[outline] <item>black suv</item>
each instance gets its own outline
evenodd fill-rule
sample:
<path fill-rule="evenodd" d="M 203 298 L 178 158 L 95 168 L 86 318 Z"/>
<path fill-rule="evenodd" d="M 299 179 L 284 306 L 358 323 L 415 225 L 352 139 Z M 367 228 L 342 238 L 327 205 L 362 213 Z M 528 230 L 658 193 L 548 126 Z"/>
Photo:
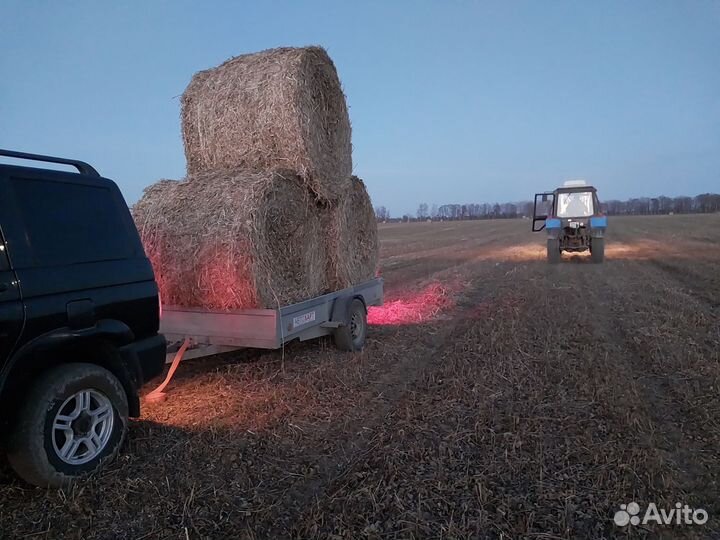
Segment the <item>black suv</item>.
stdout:
<path fill-rule="evenodd" d="M 77 173 L 0 163 L 0 427 L 9 463 L 24 480 L 40 486 L 66 486 L 78 477 L 94 472 L 116 456 L 127 432 L 128 418 L 139 416 L 139 386 L 162 371 L 166 353 L 165 339 L 158 334 L 160 309 L 157 284 L 127 206 L 115 182 L 101 177 L 90 165 L 79 161 L 0 150 L 0 156 L 62 164 L 77 169 Z"/>

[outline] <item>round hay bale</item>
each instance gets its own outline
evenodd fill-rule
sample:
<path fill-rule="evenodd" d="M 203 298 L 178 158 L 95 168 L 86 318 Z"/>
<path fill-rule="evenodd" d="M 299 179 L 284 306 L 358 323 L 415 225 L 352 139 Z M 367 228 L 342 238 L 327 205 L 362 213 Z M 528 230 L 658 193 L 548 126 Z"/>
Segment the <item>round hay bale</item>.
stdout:
<path fill-rule="evenodd" d="M 352 171 L 351 148 L 351 129 L 346 102 L 334 64 L 322 47 L 280 48 L 234 57 L 217 67 L 196 73 L 182 96 L 181 120 L 188 174 L 193 175 L 210 170 L 241 168 L 263 171 L 284 169 L 295 171 L 319 198 L 332 201 L 341 195 L 339 179 L 348 177 Z"/>
<path fill-rule="evenodd" d="M 345 196 L 341 198 L 337 205 L 328 206 L 323 213 L 323 225 L 328 235 L 328 247 L 327 270 L 330 287 L 335 290 L 345 288 L 373 278 L 376 274 L 379 254 L 379 245 L 376 218 L 370 197 L 363 181 L 354 175 L 349 181 Z"/>
<path fill-rule="evenodd" d="M 265 173 L 242 171 L 218 171 L 193 176 L 182 182 L 160 182 L 148 188 L 133 209 L 133 214 L 148 256 L 152 262 L 164 304 L 225 310 L 248 308 L 272 308 L 300 301 L 324 293 L 327 288 L 325 244 L 321 235 L 319 213 L 313 197 L 297 176 L 285 172 Z"/>
<path fill-rule="evenodd" d="M 142 198 L 132 206 L 131 212 L 142 241 L 147 256 L 152 264 L 157 284 L 164 302 L 165 292 L 171 288 L 174 277 L 161 263 L 163 254 L 167 252 L 168 248 L 164 243 L 169 239 L 165 232 L 168 228 L 168 224 L 162 224 L 165 217 L 163 205 L 172 195 L 176 187 L 181 182 L 176 180 L 163 179 L 144 189 Z"/>

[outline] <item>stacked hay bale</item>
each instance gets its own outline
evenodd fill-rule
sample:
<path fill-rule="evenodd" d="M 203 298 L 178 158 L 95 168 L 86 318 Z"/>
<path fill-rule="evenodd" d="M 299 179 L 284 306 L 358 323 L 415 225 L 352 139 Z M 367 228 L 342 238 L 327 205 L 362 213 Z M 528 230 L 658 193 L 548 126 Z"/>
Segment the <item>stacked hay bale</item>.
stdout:
<path fill-rule="evenodd" d="M 153 263 L 164 302 L 173 305 L 199 306 L 216 309 L 275 306 L 299 301 L 323 293 L 327 286 L 325 267 L 327 257 L 325 244 L 317 240 L 321 238 L 320 220 L 312 196 L 293 172 L 253 172 L 242 169 L 199 173 L 182 182 L 160 182 L 147 189 L 143 197 L 134 207 L 134 216 L 148 255 Z"/>
<path fill-rule="evenodd" d="M 364 183 L 359 177 L 352 176 L 346 193 L 336 205 L 332 205 L 325 210 L 322 221 L 323 228 L 326 232 L 328 239 L 327 273 L 330 287 L 335 290 L 342 289 L 375 277 L 379 249 L 376 220 L 374 210 Z"/>
<path fill-rule="evenodd" d="M 273 307 L 296 302 L 374 277 L 377 260 L 377 232 L 370 199 L 361 180 L 351 176 L 351 130 L 345 99 L 334 65 L 322 47 L 276 49 L 236 57 L 215 68 L 196 73 L 182 97 L 182 130 L 189 176 L 181 182 L 163 180 L 148 188 L 132 210 L 147 253 L 153 264 L 165 304 L 221 309 Z"/>
<path fill-rule="evenodd" d="M 343 195 L 352 170 L 351 149 L 351 128 L 345 99 L 334 64 L 324 49 L 317 47 L 282 48 L 234 57 L 218 67 L 196 73 L 182 97 L 182 130 L 189 175 L 204 171 L 239 167 L 262 171 L 279 169 L 294 170 L 320 199 L 334 201 Z"/>

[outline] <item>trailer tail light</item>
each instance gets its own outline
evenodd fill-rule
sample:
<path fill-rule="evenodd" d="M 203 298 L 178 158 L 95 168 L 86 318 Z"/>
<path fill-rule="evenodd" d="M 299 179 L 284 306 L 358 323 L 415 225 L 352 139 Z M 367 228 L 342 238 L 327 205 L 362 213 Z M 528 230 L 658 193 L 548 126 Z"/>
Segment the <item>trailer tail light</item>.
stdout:
<path fill-rule="evenodd" d="M 161 319 L 163 314 L 163 310 L 162 303 L 161 294 L 159 290 L 158 291 L 158 298 L 159 318 Z"/>

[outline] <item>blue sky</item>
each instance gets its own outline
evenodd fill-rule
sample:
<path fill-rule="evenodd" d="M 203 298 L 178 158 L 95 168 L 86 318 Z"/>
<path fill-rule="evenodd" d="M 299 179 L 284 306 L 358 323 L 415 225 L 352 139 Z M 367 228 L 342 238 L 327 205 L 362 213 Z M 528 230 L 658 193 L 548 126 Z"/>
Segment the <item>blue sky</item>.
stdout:
<path fill-rule="evenodd" d="M 586 178 L 596 184 L 604 199 L 663 194 L 670 196 L 720 190 L 720 1 L 488 2 L 455 1 L 328 2 L 50 1 L 5 0 L 0 11 L 0 147 L 76 157 L 92 162 L 102 174 L 116 180 L 131 204 L 145 187 L 160 178 L 182 178 L 185 167 L 179 124 L 179 97 L 193 74 L 235 55 L 277 46 L 319 44 L 326 47 L 336 64 L 347 95 L 353 127 L 354 171 L 366 180 L 375 205 L 385 204 L 394 215 L 415 211 L 419 203 L 499 202 L 529 199 L 535 191 L 550 189 L 569 178 Z"/>

